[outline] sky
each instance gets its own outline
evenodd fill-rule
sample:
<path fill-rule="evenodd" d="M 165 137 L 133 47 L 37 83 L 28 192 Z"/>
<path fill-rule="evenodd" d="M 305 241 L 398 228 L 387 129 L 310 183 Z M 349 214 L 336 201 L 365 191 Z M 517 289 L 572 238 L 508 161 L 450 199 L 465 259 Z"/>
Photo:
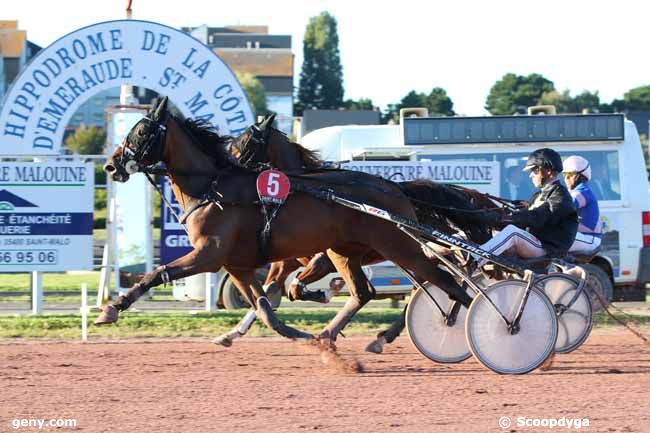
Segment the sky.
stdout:
<path fill-rule="evenodd" d="M 443 0 L 408 1 L 362 0 L 241 0 L 237 1 L 201 0 L 133 0 L 133 18 L 157 22 L 173 27 L 208 25 L 214 27 L 234 24 L 267 25 L 271 34 L 291 34 L 295 58 L 294 83 L 297 87 L 302 61 L 302 39 L 309 18 L 327 10 L 337 19 L 341 59 L 344 76 L 345 99 L 369 98 L 383 110 L 387 104 L 399 102 L 410 90 L 427 93 L 434 87 L 443 87 L 454 102 L 454 111 L 465 115 L 483 115 L 486 98 L 492 85 L 509 71 L 519 75 L 539 73 L 554 82 L 556 89 L 579 93 L 584 90 L 599 91 L 602 102 L 610 102 L 636 86 L 650 85 L 650 51 L 646 42 L 649 34 L 650 2 L 621 0 L 542 0 L 535 2 L 524 0 Z M 0 20 L 17 19 L 30 41 L 45 47 L 64 35 L 87 25 L 125 17 L 126 0 L 4 0 L 0 12 Z"/>

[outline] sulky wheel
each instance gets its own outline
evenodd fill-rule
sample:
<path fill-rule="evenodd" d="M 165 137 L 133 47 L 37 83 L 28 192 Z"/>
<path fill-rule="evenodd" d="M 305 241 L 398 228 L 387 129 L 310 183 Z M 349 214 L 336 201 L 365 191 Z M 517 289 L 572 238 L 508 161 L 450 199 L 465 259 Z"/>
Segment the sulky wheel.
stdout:
<path fill-rule="evenodd" d="M 581 290 L 576 300 L 569 306 L 575 295 L 579 282 L 576 278 L 562 273 L 554 273 L 540 278 L 536 282 L 536 286 L 542 290 L 556 307 L 558 318 L 558 334 L 555 351 L 559 353 L 568 353 L 580 347 L 590 334 L 592 327 L 592 312 L 591 303 L 585 289 Z"/>
<path fill-rule="evenodd" d="M 464 332 L 467 309 L 461 306 L 458 310 L 455 322 L 452 326 L 448 325 L 440 311 L 431 298 L 432 296 L 445 314 L 451 309 L 451 302 L 447 294 L 437 287 L 430 284 L 425 284 L 426 293 L 421 289 L 417 290 L 409 302 L 406 314 L 406 325 L 409 337 L 416 348 L 422 355 L 435 362 L 442 363 L 456 363 L 461 362 L 470 357 L 471 355 Z"/>
<path fill-rule="evenodd" d="M 466 336 L 471 351 L 478 361 L 491 370 L 503 374 L 525 374 L 539 367 L 554 350 L 558 329 L 556 314 L 552 303 L 539 289 L 532 287 L 519 324 L 519 330 L 513 334 L 504 320 L 492 307 L 483 295 L 477 295 L 468 310 L 466 321 Z M 512 322 L 518 310 L 527 285 L 526 281 L 516 280 L 504 280 L 490 285 L 485 292 L 505 317 Z"/>

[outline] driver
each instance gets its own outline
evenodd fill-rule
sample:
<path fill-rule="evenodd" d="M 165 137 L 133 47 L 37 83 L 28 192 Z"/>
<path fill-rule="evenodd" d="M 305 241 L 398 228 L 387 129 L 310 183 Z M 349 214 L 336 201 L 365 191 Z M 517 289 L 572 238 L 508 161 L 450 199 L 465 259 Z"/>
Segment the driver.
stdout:
<path fill-rule="evenodd" d="M 601 245 L 602 229 L 602 223 L 599 217 L 599 210 L 598 201 L 588 183 L 591 178 L 591 168 L 587 159 L 577 155 L 572 155 L 565 160 L 563 173 L 565 181 L 569 189 L 579 216 L 579 223 L 578 232 L 569 252 L 583 253 L 588 254 L 596 250 Z"/>
<path fill-rule="evenodd" d="M 486 215 L 486 223 L 494 225 L 507 224 L 501 232 L 481 246 L 482 249 L 497 255 L 508 253 L 524 258 L 533 258 L 546 256 L 555 257 L 564 257 L 575 240 L 578 224 L 578 217 L 569 191 L 560 182 L 557 175 L 563 171 L 562 159 L 556 151 L 548 148 L 542 148 L 531 153 L 523 171 L 528 172 L 533 185 L 540 190 L 533 194 L 526 207 L 505 215 L 494 212 Z M 485 264 L 487 260 L 482 260 L 478 265 L 479 267 Z"/>

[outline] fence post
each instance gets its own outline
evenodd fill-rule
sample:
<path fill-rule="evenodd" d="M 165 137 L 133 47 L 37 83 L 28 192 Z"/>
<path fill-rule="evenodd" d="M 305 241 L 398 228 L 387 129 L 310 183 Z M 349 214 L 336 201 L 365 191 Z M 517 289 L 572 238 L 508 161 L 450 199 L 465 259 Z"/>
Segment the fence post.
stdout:
<path fill-rule="evenodd" d="M 206 279 L 205 284 L 205 291 L 206 289 L 205 298 L 205 311 L 214 311 L 217 309 L 216 304 L 216 273 L 209 272 L 204 274 Z"/>
<path fill-rule="evenodd" d="M 80 308 L 82 324 L 81 323 L 82 337 L 82 341 L 87 341 L 87 323 L 88 309 L 87 288 L 87 284 L 82 282 L 81 289 L 81 308 Z"/>
<path fill-rule="evenodd" d="M 32 314 L 41 314 L 43 309 L 43 296 L 42 277 L 42 273 L 38 271 L 32 271 L 30 278 L 30 282 L 32 302 Z"/>

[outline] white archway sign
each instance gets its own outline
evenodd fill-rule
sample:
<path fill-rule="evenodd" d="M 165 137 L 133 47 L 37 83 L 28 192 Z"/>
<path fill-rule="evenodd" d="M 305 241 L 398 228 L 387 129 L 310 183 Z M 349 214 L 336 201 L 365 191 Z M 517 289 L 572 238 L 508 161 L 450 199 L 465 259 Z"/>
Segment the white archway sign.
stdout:
<path fill-rule="evenodd" d="M 222 134 L 237 135 L 254 122 L 254 117 L 244 91 L 228 66 L 208 47 L 188 34 L 158 23 L 136 20 L 115 20 L 91 25 L 77 30 L 61 38 L 40 52 L 21 73 L 5 96 L 0 115 L 0 155 L 59 155 L 64 130 L 70 118 L 84 102 L 100 91 L 126 84 L 145 87 L 167 96 L 186 117 L 203 118 L 215 125 Z"/>

